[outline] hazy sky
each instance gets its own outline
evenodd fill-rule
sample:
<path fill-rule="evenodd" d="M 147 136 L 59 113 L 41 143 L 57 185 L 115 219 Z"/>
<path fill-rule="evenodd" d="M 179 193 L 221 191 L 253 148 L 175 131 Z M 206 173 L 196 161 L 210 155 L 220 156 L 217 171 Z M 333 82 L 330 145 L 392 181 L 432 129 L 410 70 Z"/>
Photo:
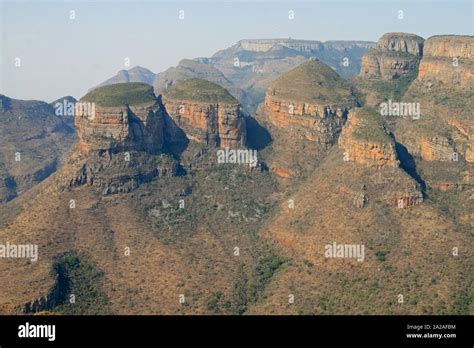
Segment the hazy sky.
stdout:
<path fill-rule="evenodd" d="M 130 68 L 138 64 L 157 73 L 177 64 L 181 59 L 208 56 L 245 38 L 276 38 L 289 37 L 298 39 L 327 40 L 367 40 L 376 41 L 383 33 L 393 31 L 412 32 L 424 37 L 440 34 L 473 34 L 473 0 L 462 0 L 350 1 L 152 1 L 40 1 L 0 0 L 1 51 L 0 93 L 17 99 L 37 99 L 49 102 L 65 95 L 72 95 L 77 98 L 83 96 L 89 88 L 116 74 L 118 70 L 124 69 L 125 57 L 130 59 Z M 296 16 L 290 21 L 288 14 L 291 9 Z M 21 58 L 21 66 L 15 67 L 16 58 Z M 179 18 L 180 10 L 184 10 L 184 19 Z M 403 11 L 403 19 L 398 19 L 399 10 Z M 75 11 L 75 19 L 70 19 L 71 11 Z"/>

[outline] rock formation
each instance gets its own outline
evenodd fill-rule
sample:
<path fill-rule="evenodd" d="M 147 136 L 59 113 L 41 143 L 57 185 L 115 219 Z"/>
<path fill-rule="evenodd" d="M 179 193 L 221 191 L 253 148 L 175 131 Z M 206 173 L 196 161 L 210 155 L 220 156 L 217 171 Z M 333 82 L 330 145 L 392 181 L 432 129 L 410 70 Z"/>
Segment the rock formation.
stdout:
<path fill-rule="evenodd" d="M 417 69 L 420 60 L 423 53 L 423 45 L 424 39 L 414 34 L 400 33 L 387 33 L 380 38 L 375 49 L 365 54 L 362 59 L 362 66 L 360 72 L 360 76 L 365 79 L 373 79 L 392 80 L 397 79 Z"/>
<path fill-rule="evenodd" d="M 246 135 L 245 120 L 242 113 L 240 104 L 227 90 L 216 84 L 205 80 L 195 79 L 191 79 L 178 82 L 164 92 L 162 96 L 162 101 L 167 113 L 173 120 L 179 128 L 183 129 L 189 139 L 206 145 L 210 147 L 237 148 L 245 146 L 246 140 Z"/>
<path fill-rule="evenodd" d="M 424 52 L 419 69 L 419 73 L 416 79 L 410 86 L 404 97 L 408 101 L 418 101 L 421 106 L 421 122 L 413 122 L 401 120 L 397 123 L 396 134 L 412 154 L 418 156 L 427 161 L 453 161 L 453 156 L 458 156 L 460 161 L 473 162 L 473 142 L 472 137 L 474 126 L 472 118 L 472 109 L 474 105 L 472 94 L 474 87 L 474 36 L 462 36 L 448 35 L 431 37 L 425 41 Z"/>
<path fill-rule="evenodd" d="M 77 147 L 87 159 L 75 176 L 70 179 L 70 186 L 87 184 L 99 187 L 104 194 L 120 192 L 127 192 L 137 187 L 143 182 L 150 181 L 154 176 L 173 175 L 177 174 L 177 166 L 169 157 L 160 154 L 164 144 L 164 112 L 153 92 L 153 88 L 149 85 L 138 83 L 127 83 L 106 86 L 95 89 L 80 100 L 82 107 L 76 108 L 75 124 L 80 139 Z"/>
<path fill-rule="evenodd" d="M 398 167 L 399 163 L 395 150 L 395 145 L 388 132 L 381 122 L 380 117 L 376 112 L 370 109 L 362 108 L 358 108 L 350 112 L 347 123 L 343 129 L 339 141 L 339 146 L 344 149 L 344 160 L 379 169 L 390 167 Z"/>
<path fill-rule="evenodd" d="M 311 59 L 286 73 L 274 81 L 267 90 L 264 103 L 259 107 L 258 117 L 269 130 L 273 141 L 272 148 L 278 155 L 273 157 L 269 164 L 271 169 L 280 178 L 295 178 L 310 172 L 314 168 L 310 163 L 316 164 L 329 148 L 336 143 L 337 137 L 346 119 L 349 110 L 357 105 L 357 101 L 351 89 L 341 77 L 331 68 L 317 59 Z"/>
<path fill-rule="evenodd" d="M 445 36 L 434 36 L 426 40 L 423 57 L 421 61 L 417 80 L 429 84 L 446 84 L 453 87 L 474 88 L 474 37 L 470 36 L 463 36 L 447 35 Z"/>
<path fill-rule="evenodd" d="M 267 92 L 264 105 L 268 111 L 268 116 L 273 125 L 285 129 L 294 134 L 302 136 L 311 141 L 326 145 L 334 144 L 336 134 L 340 131 L 350 108 L 356 106 L 356 101 L 350 90 L 339 76 L 331 68 L 317 60 L 310 60 L 287 73 L 272 83 Z"/>

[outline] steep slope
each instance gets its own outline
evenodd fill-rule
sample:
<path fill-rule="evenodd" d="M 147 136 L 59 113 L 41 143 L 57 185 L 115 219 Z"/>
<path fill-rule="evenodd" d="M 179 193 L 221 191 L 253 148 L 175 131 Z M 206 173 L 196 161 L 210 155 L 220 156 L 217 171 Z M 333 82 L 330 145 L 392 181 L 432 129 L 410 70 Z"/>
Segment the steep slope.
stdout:
<path fill-rule="evenodd" d="M 414 120 L 408 117 L 395 117 L 393 130 L 398 141 L 406 147 L 406 151 L 413 157 L 416 168 L 427 185 L 429 195 L 447 217 L 454 218 L 457 223 L 471 229 L 473 216 L 472 201 L 473 186 L 472 175 L 474 168 L 473 144 L 474 124 L 471 111 L 474 106 L 474 36 L 435 36 L 426 40 L 423 59 L 420 64 L 420 72 L 417 78 L 410 86 L 403 99 L 407 103 L 420 103 L 420 119 Z"/>
<path fill-rule="evenodd" d="M 173 123 L 183 130 L 189 139 L 213 147 L 217 146 L 224 147 L 237 148 L 245 146 L 246 140 L 246 132 L 245 123 L 240 104 L 229 92 L 217 84 L 202 79 L 188 79 L 176 83 L 165 91 L 162 97 L 162 101 L 167 113 L 171 118 L 166 126 L 169 133 L 168 137 L 171 141 L 177 138 L 173 131 Z"/>
<path fill-rule="evenodd" d="M 191 79 L 203 79 L 214 83 L 224 88 L 240 102 L 250 112 L 255 108 L 253 102 L 245 91 L 235 85 L 225 77 L 223 73 L 217 69 L 211 66 L 202 63 L 197 60 L 183 59 L 178 64 L 176 67 L 172 67 L 163 72 L 158 73 L 154 85 L 156 94 L 158 95 L 163 93 L 175 83 L 181 81 Z"/>
<path fill-rule="evenodd" d="M 379 103 L 387 99 L 400 100 L 411 82 L 415 79 L 418 73 L 418 68 L 423 52 L 424 39 L 414 34 L 404 33 L 386 33 L 378 41 L 376 48 L 366 53 L 362 59 L 362 65 L 358 77 L 354 78 L 353 82 L 359 91 L 365 95 L 365 101 L 369 106 L 378 107 Z"/>
<path fill-rule="evenodd" d="M 75 105 L 77 101 L 74 97 L 70 96 L 65 96 L 54 101 L 50 104 L 54 109 L 56 116 L 62 116 L 63 121 L 72 128 L 74 128 L 74 123 Z"/>
<path fill-rule="evenodd" d="M 96 186 L 105 193 L 127 192 L 152 179 L 156 176 L 176 175 L 178 170 L 177 164 L 170 158 L 161 154 L 164 144 L 164 112 L 153 92 L 152 86 L 140 83 L 125 83 L 105 86 L 95 89 L 81 99 L 81 103 L 94 106 L 92 114 L 87 110 L 83 110 L 75 117 L 75 124 L 80 139 L 77 146 L 78 150 L 84 155 L 85 162 L 70 182 L 72 186 L 86 184 Z"/>
<path fill-rule="evenodd" d="M 440 215 L 435 205 L 424 201 L 419 185 L 399 166 L 394 141 L 385 128 L 381 116 L 372 109 L 357 109 L 352 110 L 339 140 L 339 147 L 332 147 L 308 178 L 281 197 L 279 207 L 260 232 L 262 236 L 275 243 L 278 251 L 288 261 L 275 275 L 263 294 L 266 300 L 251 306 L 249 314 L 412 314 L 473 313 L 468 301 L 472 293 L 472 266 L 474 258 L 472 238 L 453 221 Z M 453 251 L 453 247 L 463 251 L 458 254 Z"/>
<path fill-rule="evenodd" d="M 251 307 L 249 314 L 352 314 L 472 314 L 472 309 L 469 305 L 472 294 L 472 266 L 474 258 L 472 237 L 459 230 L 458 225 L 440 215 L 435 207 L 427 203 L 400 208 L 382 198 L 389 192 L 410 189 L 410 179 L 399 170 L 387 169 L 375 171 L 371 168 L 344 161 L 343 150 L 333 147 L 308 180 L 299 186 L 295 193 L 281 198 L 279 210 L 272 215 L 261 234 L 278 245 L 278 252 L 289 260 L 275 275 L 263 295 L 268 300 Z M 332 250 L 335 241 L 338 245 L 360 248 L 364 246 L 364 261 L 357 261 L 357 252 L 351 257 L 325 257 L 326 250 Z M 454 247 L 461 251 L 458 256 L 453 255 Z M 289 303 L 289 295 L 294 295 L 294 303 Z M 289 208 L 290 199 L 295 208 Z M 408 186 L 401 184 L 407 180 Z"/>
<path fill-rule="evenodd" d="M 276 155 L 263 154 L 272 159 L 269 163 L 270 167 L 278 176 L 286 178 L 301 176 L 312 170 L 319 157 L 324 155 L 325 151 L 334 144 L 350 109 L 357 104 L 356 98 L 352 95 L 351 89 L 339 75 L 329 67 L 315 58 L 306 62 L 288 72 L 273 82 L 268 89 L 264 103 L 259 109 L 258 120 L 269 129 L 273 141 L 271 148 L 265 151 Z"/>
<path fill-rule="evenodd" d="M 317 58 L 337 71 L 340 76 L 347 77 L 355 76 L 359 71 L 362 55 L 376 45 L 372 42 L 358 41 L 333 41 L 323 42 L 311 40 L 279 39 L 251 39 L 240 41 L 228 48 L 217 52 L 210 58 L 201 58 L 202 62 L 215 67 L 223 72 L 225 76 L 237 86 L 245 90 L 252 97 L 255 106 L 263 101 L 266 91 L 271 82 L 286 72 L 303 63 L 310 58 Z"/>
<path fill-rule="evenodd" d="M 66 314 L 210 314 L 214 313 L 241 314 L 257 299 L 274 272 L 284 262 L 256 234 L 257 228 L 266 217 L 273 204 L 272 193 L 276 187 L 270 174 L 248 170 L 245 166 L 228 164 L 208 166 L 205 170 L 188 170 L 187 175 L 177 176 L 177 161 L 168 154 L 164 126 L 165 111 L 154 95 L 151 86 L 137 83 L 124 83 L 97 88 L 82 98 L 81 103 L 95 105 L 95 109 L 88 109 L 76 115 L 76 127 L 80 138 L 75 151 L 60 170 L 24 195 L 0 208 L 0 240 L 15 244 L 29 243 L 38 245 L 38 261 L 8 257 L 0 262 L 0 277 L 8 280 L 10 286 L 0 289 L 0 313 L 34 313 L 46 310 Z M 202 98 L 218 98 L 212 102 L 230 101 L 236 103 L 235 99 L 219 86 L 212 84 L 211 89 L 194 91 Z M 70 295 L 75 295 L 76 303 L 70 303 Z"/>
<path fill-rule="evenodd" d="M 27 101 L 12 99 L 0 94 L 0 203 L 7 201 L 26 191 L 47 177 L 56 170 L 62 157 L 68 150 L 75 139 L 74 130 L 67 125 L 64 117 L 56 115 L 53 107 L 46 103 L 38 101 Z"/>

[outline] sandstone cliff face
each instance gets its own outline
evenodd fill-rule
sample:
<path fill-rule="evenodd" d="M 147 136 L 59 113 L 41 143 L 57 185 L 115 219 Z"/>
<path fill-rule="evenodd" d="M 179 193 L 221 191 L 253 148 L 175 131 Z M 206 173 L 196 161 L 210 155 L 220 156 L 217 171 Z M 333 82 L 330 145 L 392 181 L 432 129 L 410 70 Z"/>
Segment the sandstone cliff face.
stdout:
<path fill-rule="evenodd" d="M 442 83 L 452 86 L 474 88 L 474 37 L 470 36 L 462 36 L 448 35 L 446 36 L 438 36 L 430 37 L 425 43 L 424 57 L 421 61 L 419 71 L 418 80 L 427 83 Z"/>
<path fill-rule="evenodd" d="M 162 112 L 157 102 L 146 106 L 129 106 L 105 107 L 98 105 L 95 106 L 95 112 L 93 116 L 85 110 L 80 109 L 76 116 L 75 121 L 76 128 L 81 142 L 80 148 L 86 152 L 92 150 L 109 150 L 115 148 L 139 150 L 156 151 L 161 149 L 164 141 L 163 132 L 163 117 Z"/>
<path fill-rule="evenodd" d="M 440 136 L 434 136 L 436 137 L 429 138 L 423 137 L 420 142 L 420 146 L 421 156 L 424 160 L 431 161 L 453 161 L 453 153 L 455 152 L 453 146 L 447 138 Z"/>
<path fill-rule="evenodd" d="M 335 143 L 335 138 L 345 121 L 348 111 L 357 105 L 356 99 L 352 95 L 350 89 L 339 76 L 326 65 L 318 60 L 310 60 L 287 73 L 272 83 L 268 89 L 265 98 L 264 105 L 267 110 L 269 121 L 277 127 L 284 129 L 298 137 L 302 137 L 319 144 L 330 145 Z"/>
<path fill-rule="evenodd" d="M 339 141 L 339 146 L 344 149 L 344 160 L 379 169 L 388 168 L 394 168 L 399 166 L 394 144 L 384 127 L 376 122 L 377 121 L 366 116 L 368 111 L 361 109 L 356 109 L 349 114 L 348 120 L 342 131 Z M 369 130 L 375 134 L 366 136 L 359 135 L 370 131 Z M 371 117 L 378 117 L 375 114 Z"/>
<path fill-rule="evenodd" d="M 155 176 L 172 176 L 177 174 L 178 168 L 177 164 L 166 155 L 160 154 L 164 144 L 164 112 L 156 97 L 152 93 L 152 87 L 134 84 L 120 84 L 97 88 L 80 101 L 91 106 L 91 100 L 98 99 L 108 106 L 95 103 L 93 108 L 76 108 L 75 125 L 80 139 L 77 148 L 84 157 L 82 166 L 70 179 L 68 186 L 90 185 L 98 188 L 102 194 L 108 194 L 122 192 L 129 192 L 145 182 L 150 182 Z M 143 100 L 142 92 L 146 94 L 147 102 L 132 104 L 132 100 Z M 110 105 L 113 99 L 116 105 Z M 131 101 L 120 99 L 125 97 Z"/>
<path fill-rule="evenodd" d="M 408 148 L 409 152 L 427 161 L 443 161 L 448 162 L 453 160 L 453 153 L 457 153 L 460 161 L 473 162 L 473 150 L 474 146 L 472 138 L 474 123 L 472 116 L 473 101 L 472 94 L 474 87 L 474 36 L 433 36 L 425 41 L 423 57 L 420 62 L 419 73 L 416 79 L 410 86 L 403 100 L 420 102 L 421 109 L 421 122 L 412 122 L 404 120 L 397 120 L 396 136 Z"/>
<path fill-rule="evenodd" d="M 273 157 L 269 163 L 269 167 L 278 177 L 287 179 L 303 176 L 312 171 L 312 163 L 317 164 L 331 146 L 335 144 L 350 109 L 357 105 L 357 101 L 353 94 L 351 89 L 341 77 L 331 68 L 317 59 L 311 59 L 288 72 L 272 82 L 266 93 L 264 101 L 259 109 L 263 121 L 270 132 L 273 141 L 272 148 L 277 155 Z"/>
<path fill-rule="evenodd" d="M 265 106 L 268 110 L 269 120 L 276 126 L 301 135 L 306 139 L 320 144 L 329 145 L 335 143 L 335 137 L 341 129 L 347 115 L 348 111 L 353 105 L 347 104 L 342 106 L 332 105 L 302 103 L 289 100 L 281 99 L 276 95 L 274 90 L 270 88 L 267 93 L 265 99 Z"/>
<path fill-rule="evenodd" d="M 392 51 L 397 52 L 408 53 L 413 55 L 420 56 L 423 54 L 423 45 L 424 39 L 416 35 L 407 33 L 386 33 L 378 40 L 377 44 L 377 48 L 383 51 Z"/>
<path fill-rule="evenodd" d="M 183 130 L 189 139 L 206 145 L 211 147 L 234 148 L 240 148 L 245 146 L 246 142 L 246 135 L 245 120 L 239 103 L 229 95 L 228 98 L 223 98 L 219 100 L 207 100 L 200 98 L 190 99 L 186 94 L 178 95 L 178 93 L 171 92 L 165 93 L 162 97 L 162 102 L 167 114 L 173 119 L 177 126 Z M 180 90 L 184 86 L 189 83 L 197 83 L 200 85 L 195 88 L 202 88 L 201 83 L 205 84 L 204 89 L 211 83 L 206 81 L 194 79 L 195 81 L 190 80 L 178 82 L 172 89 Z M 218 88 L 220 93 L 229 93 L 213 83 L 211 88 Z"/>
<path fill-rule="evenodd" d="M 414 34 L 398 33 L 389 33 L 382 36 L 378 41 L 376 49 L 369 52 L 362 57 L 362 66 L 360 72 L 360 76 L 365 79 L 372 79 L 393 80 L 408 74 L 417 69 L 423 50 L 423 45 L 424 39 Z"/>
<path fill-rule="evenodd" d="M 157 156 L 135 151 L 127 152 L 95 151 L 89 153 L 89 156 L 78 172 L 70 179 L 69 187 L 85 185 L 96 187 L 102 195 L 130 192 L 144 183 L 149 182 L 154 178 L 164 176 L 169 177 L 178 175 L 178 167 L 177 163 L 165 155 Z"/>

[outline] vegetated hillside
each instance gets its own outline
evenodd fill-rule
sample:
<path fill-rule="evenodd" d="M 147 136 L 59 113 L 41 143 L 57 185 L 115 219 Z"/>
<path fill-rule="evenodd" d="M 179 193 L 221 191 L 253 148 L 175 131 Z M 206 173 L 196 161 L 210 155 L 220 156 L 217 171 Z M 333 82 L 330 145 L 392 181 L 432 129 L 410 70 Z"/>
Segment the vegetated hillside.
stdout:
<path fill-rule="evenodd" d="M 245 142 L 233 142 L 236 147 L 259 143 L 257 168 L 239 164 L 216 164 L 219 143 L 200 141 L 208 136 L 209 103 L 217 102 L 218 111 L 230 94 L 209 81 L 189 80 L 175 83 L 178 93 L 175 105 L 166 100 L 166 93 L 173 93 L 173 86 L 163 94 L 163 102 L 142 85 L 125 84 L 105 87 L 92 96 L 106 105 L 99 106 L 95 120 L 76 114 L 80 143 L 60 170 L 21 196 L 0 207 L 0 241 L 38 243 L 41 262 L 7 258 L 0 263 L 0 276 L 9 278 L 9 286 L 0 291 L 0 313 L 50 312 L 80 314 L 474 314 L 474 243 L 472 237 L 472 155 L 468 109 L 471 89 L 470 37 L 432 37 L 425 42 L 415 82 L 403 81 L 415 71 L 410 62 L 419 60 L 420 40 L 410 35 L 391 33 L 379 41 L 380 47 L 404 59 L 406 54 L 414 55 L 402 75 L 392 75 L 389 69 L 369 82 L 379 82 L 391 75 L 389 94 L 380 93 L 373 84 L 357 93 L 323 62 L 311 60 L 291 71 L 269 86 L 257 116 L 260 132 L 250 132 Z M 379 103 L 392 95 L 421 104 L 421 118 L 382 116 Z M 319 42 L 290 42 L 288 47 L 274 47 L 275 42 L 249 41 L 241 43 L 250 56 L 262 53 L 269 56 L 282 50 L 317 49 Z M 328 257 L 327 247 L 335 244 L 364 247 L 364 254 Z M 189 97 L 197 105 L 182 115 L 175 106 Z M 463 66 L 454 72 L 447 68 L 453 53 Z M 234 98 L 231 121 L 240 120 Z M 234 137 L 237 123 L 225 122 Z M 171 141 L 184 145 L 169 153 Z M 203 139 L 190 132 L 205 129 Z M 192 121 L 188 130 L 181 121 L 185 118 Z M 68 302 L 71 294 L 76 295 L 76 306 Z M 454 150 L 459 156 L 457 161 L 450 160 Z M 269 137 L 260 143 L 252 137 Z"/>
<path fill-rule="evenodd" d="M 474 212 L 472 206 L 474 159 L 473 143 L 474 123 L 472 112 L 474 105 L 474 37 L 447 35 L 428 38 L 425 42 L 423 59 L 421 59 L 418 77 L 409 87 L 402 100 L 406 103 L 420 103 L 420 120 L 415 120 L 405 117 L 395 117 L 393 131 L 398 141 L 406 147 L 406 151 L 412 155 L 421 178 L 425 181 L 429 196 L 438 207 L 442 215 L 453 220 L 472 235 Z"/>
<path fill-rule="evenodd" d="M 46 103 L 38 101 L 27 101 L 13 99 L 0 94 L 0 204 L 10 200 L 24 192 L 53 173 L 60 165 L 61 158 L 68 150 L 71 145 L 75 140 L 74 130 L 64 120 L 70 116 L 64 115 L 58 116 L 52 106 Z"/>
<path fill-rule="evenodd" d="M 473 246 L 472 237 L 462 232 L 454 221 L 440 215 L 436 207 L 428 202 L 403 208 L 387 203 L 383 197 L 387 192 L 406 189 L 402 182 L 410 178 L 399 169 L 386 169 L 375 171 L 367 167 L 344 161 L 343 151 L 333 147 L 313 175 L 280 200 L 279 209 L 268 220 L 260 234 L 280 246 L 278 251 L 288 262 L 275 274 L 263 295 L 264 300 L 251 307 L 249 314 L 383 314 L 472 314 L 472 274 Z M 365 246 L 365 260 L 359 263 L 355 258 L 325 258 L 325 246 L 334 242 L 341 244 L 361 244 Z M 453 247 L 459 247 L 459 256 L 453 256 Z M 288 302 L 289 294 L 294 295 L 294 305 Z M 289 199 L 294 201 L 294 209 L 289 208 Z M 360 203 L 361 197 L 366 197 L 366 206 L 362 208 L 364 200 Z M 403 295 L 403 303 L 399 303 L 399 295 Z"/>
<path fill-rule="evenodd" d="M 313 59 L 300 65 L 279 77 L 271 84 L 271 88 L 277 93 L 280 98 L 309 103 L 321 103 L 334 104 L 344 102 L 350 99 L 354 99 L 350 92 L 347 83 L 335 71 L 325 64 L 317 60 Z"/>
<path fill-rule="evenodd" d="M 78 314 L 140 314 L 213 313 L 242 314 L 257 299 L 277 267 L 285 262 L 257 237 L 256 231 L 272 207 L 275 183 L 270 173 L 249 169 L 248 165 L 216 165 L 216 152 L 192 142 L 180 156 L 179 163 L 167 151 L 163 129 L 165 113 L 160 104 L 141 104 L 148 98 L 149 90 L 141 85 L 120 84 L 97 88 L 81 100 L 99 102 L 94 119 L 78 113 L 75 117 L 80 142 L 59 172 L 1 209 L 0 239 L 16 243 L 27 242 L 39 245 L 40 262 L 32 262 L 19 259 L 8 259 L 0 264 L 0 274 L 5 277 L 11 268 L 17 270 L 10 277 L 10 287 L 0 292 L 1 313 L 25 313 L 45 311 Z M 77 306 L 69 302 L 71 295 L 75 295 Z M 208 82 L 213 89 L 222 88 Z M 228 92 L 222 91 L 224 97 L 229 98 Z M 182 294 L 185 303 L 179 303 Z"/>
<path fill-rule="evenodd" d="M 121 83 L 109 85 L 94 89 L 81 98 L 81 101 L 86 102 L 96 103 L 101 106 L 110 107 L 124 105 L 138 105 L 156 102 L 156 97 L 153 92 L 153 88 L 149 85 L 137 82 L 135 83 Z"/>
<path fill-rule="evenodd" d="M 238 101 L 224 88 L 212 82 L 201 79 L 187 79 L 189 80 L 184 80 L 165 91 L 163 95 L 167 98 L 184 101 L 189 100 L 208 103 L 238 103 Z"/>
<path fill-rule="evenodd" d="M 0 273 L 5 275 L 11 267 L 16 269 L 15 275 L 10 277 L 10 286 L 1 292 L 1 302 L 6 310 L 8 302 L 25 303 L 48 293 L 54 286 L 53 264 L 61 261 L 64 254 L 71 251 L 88 261 L 84 272 L 99 272 L 103 275 L 97 279 L 96 290 L 77 296 L 78 306 L 74 307 L 62 301 L 57 309 L 66 313 L 96 313 L 151 314 L 242 313 L 257 299 L 277 266 L 284 262 L 255 233 L 272 206 L 271 195 L 275 188 L 269 173 L 251 173 L 241 167 L 215 167 L 183 177 L 162 178 L 142 185 L 131 193 L 103 196 L 86 186 L 63 190 L 55 186 L 69 177 L 61 178 L 59 173 L 32 190 L 31 194 L 17 200 L 0 212 L 3 216 L 0 234 L 3 239 L 9 235 L 11 243 L 25 240 L 39 244 L 41 262 L 29 263 L 12 260 L 2 263 Z M 72 284 L 77 284 L 76 277 L 85 277 L 81 269 L 70 274 Z M 76 208 L 70 209 L 70 199 L 76 200 Z M 179 304 L 180 294 L 185 296 L 186 304 Z M 125 247 L 130 247 L 130 256 L 125 255 Z M 42 309 L 56 310 L 56 305 Z M 237 246 L 240 256 L 234 255 Z M 180 209 L 180 199 L 185 206 Z M 98 293 L 104 294 L 94 300 Z M 84 302 L 91 304 L 84 308 Z"/>
<path fill-rule="evenodd" d="M 318 163 L 319 159 L 324 156 L 328 148 L 335 144 L 339 133 L 350 109 L 357 105 L 356 97 L 352 93 L 350 86 L 330 68 L 319 60 L 310 60 L 286 73 L 270 84 L 265 97 L 265 102 L 259 107 L 256 119 L 269 131 L 272 141 L 262 153 L 272 171 L 282 178 L 291 178 L 308 175 Z"/>

